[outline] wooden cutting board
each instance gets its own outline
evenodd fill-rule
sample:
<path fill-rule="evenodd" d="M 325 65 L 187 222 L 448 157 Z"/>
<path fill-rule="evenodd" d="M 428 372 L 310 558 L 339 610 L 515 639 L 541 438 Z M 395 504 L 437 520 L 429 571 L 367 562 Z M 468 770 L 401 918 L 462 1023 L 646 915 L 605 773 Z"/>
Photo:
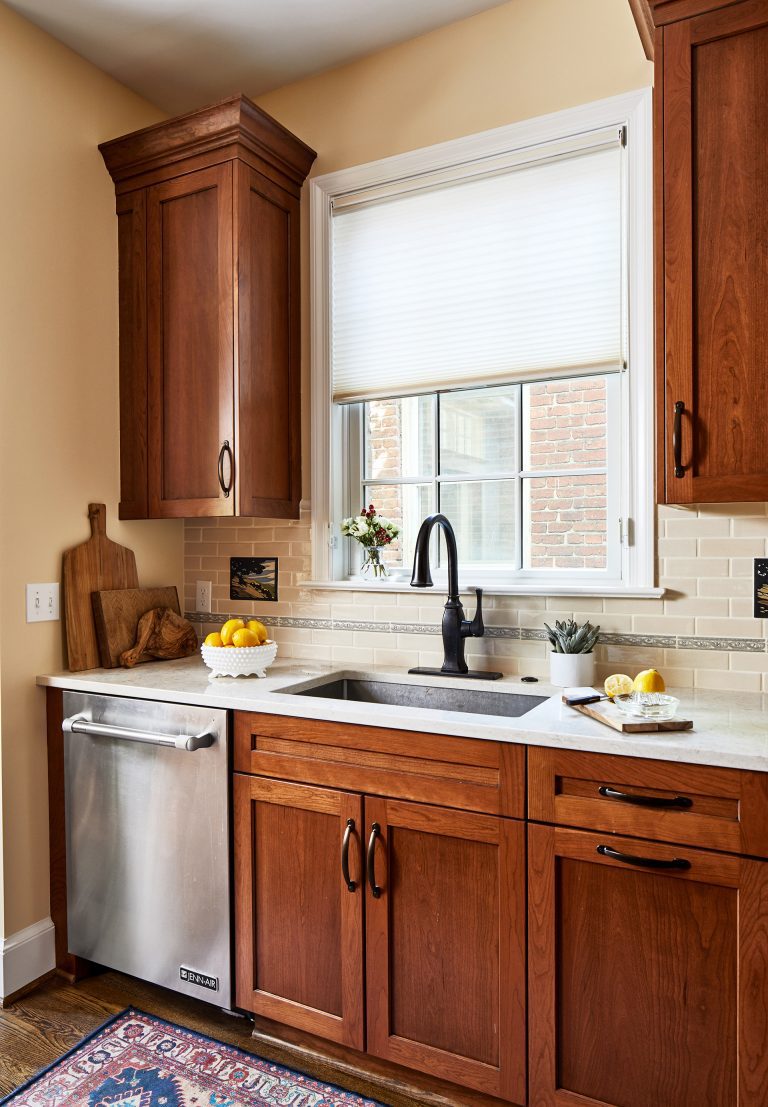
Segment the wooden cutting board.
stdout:
<path fill-rule="evenodd" d="M 63 554 L 63 577 L 64 609 L 68 664 L 70 671 L 80 671 L 100 666 L 100 658 L 92 607 L 92 593 L 104 589 L 137 588 L 138 584 L 135 556 L 131 550 L 108 539 L 106 535 L 106 505 L 92 503 L 87 506 L 91 529 L 91 539 Z"/>
<path fill-rule="evenodd" d="M 692 720 L 677 718 L 661 721 L 631 717 L 626 715 L 612 702 L 607 700 L 592 704 L 573 706 L 572 709 L 598 721 L 620 732 L 627 733 L 640 733 L 681 731 L 691 729 L 693 725 Z"/>
<path fill-rule="evenodd" d="M 100 655 L 101 665 L 106 668 L 119 667 L 121 654 L 135 646 L 137 626 L 142 615 L 155 608 L 168 608 L 180 615 L 180 609 L 177 589 L 171 586 L 147 589 L 136 588 L 101 590 L 93 593 L 93 612 Z"/>

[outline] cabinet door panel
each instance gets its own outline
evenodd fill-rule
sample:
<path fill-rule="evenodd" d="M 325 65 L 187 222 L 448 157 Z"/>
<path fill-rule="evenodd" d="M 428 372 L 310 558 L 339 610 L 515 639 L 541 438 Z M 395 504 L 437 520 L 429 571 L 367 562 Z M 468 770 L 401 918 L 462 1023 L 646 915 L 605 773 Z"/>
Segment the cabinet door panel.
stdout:
<path fill-rule="evenodd" d="M 358 1049 L 363 1049 L 363 898 L 360 835 L 363 803 L 358 795 L 235 775 L 236 993 L 239 1007 Z M 351 892 L 342 877 L 341 852 L 348 819 L 355 820 L 349 843 L 350 874 L 356 888 Z"/>
<path fill-rule="evenodd" d="M 764 500 L 768 494 L 768 456 L 765 449 L 768 397 L 764 382 L 768 353 L 768 267 L 765 248 L 768 240 L 768 144 L 765 140 L 765 105 L 768 100 L 768 6 L 761 0 L 744 0 L 727 8 L 665 27 L 663 45 L 664 131 L 660 166 L 664 179 L 665 366 L 665 482 L 667 503 Z M 676 476 L 671 444 L 675 404 L 681 401 L 682 475 Z"/>
<path fill-rule="evenodd" d="M 147 207 L 148 237 L 148 353 L 149 430 L 149 493 L 151 517 L 180 517 L 234 514 L 235 496 L 226 496 L 219 482 L 219 455 L 225 440 L 234 452 L 233 392 L 232 255 L 232 163 L 195 172 L 148 189 Z M 224 472 L 225 483 L 235 475 Z"/>
<path fill-rule="evenodd" d="M 660 844 L 533 825 L 529 830 L 529 925 L 530 1099 L 532 1107 L 702 1107 L 745 1107 L 765 1103 L 768 1095 L 768 1026 L 762 1000 L 768 983 L 765 958 L 768 869 L 764 863 Z M 613 850 L 662 862 L 677 859 L 690 863 L 687 870 L 648 868 L 599 855 L 596 847 L 608 844 Z"/>
<path fill-rule="evenodd" d="M 521 1104 L 525 1100 L 524 826 L 509 820 L 395 801 L 365 799 L 367 834 L 375 822 L 381 829 L 375 848 L 375 877 L 382 890 L 377 899 L 368 887 L 367 922 L 368 1051 L 379 1057 Z"/>
<path fill-rule="evenodd" d="M 238 244 L 238 515 L 259 517 L 298 518 L 301 494 L 300 329 L 300 307 L 299 200 L 241 162 L 236 168 Z"/>

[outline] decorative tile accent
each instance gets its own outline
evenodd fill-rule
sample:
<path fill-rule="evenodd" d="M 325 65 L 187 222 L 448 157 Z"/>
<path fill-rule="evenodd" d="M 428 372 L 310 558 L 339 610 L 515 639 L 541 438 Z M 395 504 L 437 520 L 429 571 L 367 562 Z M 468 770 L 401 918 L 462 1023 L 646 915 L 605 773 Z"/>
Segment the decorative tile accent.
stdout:
<path fill-rule="evenodd" d="M 725 638 L 602 632 L 599 644 L 659 649 L 680 649 L 759 653 L 767 652 L 768 644 L 764 638 Z M 343 619 L 261 615 L 257 618 L 266 625 L 286 628 L 334 630 L 338 631 L 425 635 L 440 634 L 442 626 L 435 624 L 376 621 L 360 621 Z M 546 631 L 536 628 L 494 625 L 485 627 L 485 637 L 533 641 L 547 641 Z M 185 612 L 185 616 L 191 623 L 210 623 L 243 616 L 221 612 Z"/>

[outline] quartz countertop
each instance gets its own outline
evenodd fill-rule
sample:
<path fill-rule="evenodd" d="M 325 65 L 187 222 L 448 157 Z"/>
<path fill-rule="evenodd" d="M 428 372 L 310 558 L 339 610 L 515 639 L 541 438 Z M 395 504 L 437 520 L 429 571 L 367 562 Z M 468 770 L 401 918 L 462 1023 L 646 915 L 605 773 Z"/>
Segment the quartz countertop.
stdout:
<path fill-rule="evenodd" d="M 562 704 L 561 691 L 542 681 L 535 684 L 522 683 L 519 677 L 511 676 L 489 683 L 451 678 L 413 676 L 386 666 L 351 667 L 297 660 L 276 660 L 263 679 L 248 677 L 208 679 L 210 673 L 198 657 L 143 664 L 131 670 L 116 669 L 58 673 L 37 677 L 37 685 L 69 690 L 325 720 L 532 745 L 762 771 L 768 771 L 768 694 L 669 689 L 680 699 L 680 716 L 693 719 L 694 727 L 689 731 L 622 734 Z M 306 687 L 332 675 L 336 678 L 358 678 L 444 687 L 447 682 L 451 687 L 548 697 L 520 718 L 516 718 L 291 695 L 286 689 Z"/>

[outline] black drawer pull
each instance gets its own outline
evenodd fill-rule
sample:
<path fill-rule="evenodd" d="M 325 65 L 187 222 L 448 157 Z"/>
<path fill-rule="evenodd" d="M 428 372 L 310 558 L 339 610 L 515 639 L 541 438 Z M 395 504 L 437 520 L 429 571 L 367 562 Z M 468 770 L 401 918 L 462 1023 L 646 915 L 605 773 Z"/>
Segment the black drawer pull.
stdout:
<path fill-rule="evenodd" d="M 622 792 L 607 786 L 599 786 L 599 793 L 603 797 L 633 805 L 659 809 L 678 809 L 683 810 L 690 809 L 693 805 L 693 801 L 689 797 L 679 796 L 669 798 L 639 795 Z"/>
<path fill-rule="evenodd" d="M 668 859 L 658 859 L 642 857 L 623 853 L 604 845 L 600 845 L 595 849 L 598 854 L 626 864 L 654 869 L 684 871 L 691 868 L 691 863 L 684 859 L 678 858 Z"/>
<path fill-rule="evenodd" d="M 376 840 L 380 833 L 380 826 L 377 822 L 373 822 L 369 839 L 367 853 L 367 875 L 371 893 L 374 898 L 380 898 L 382 890 L 376 883 L 375 868 L 375 850 Z"/>
<path fill-rule="evenodd" d="M 341 854 L 341 865 L 343 878 L 349 892 L 354 892 L 357 886 L 356 882 L 350 878 L 349 861 L 349 848 L 351 837 L 355 828 L 355 822 L 353 818 L 347 819 L 343 838 Z"/>

